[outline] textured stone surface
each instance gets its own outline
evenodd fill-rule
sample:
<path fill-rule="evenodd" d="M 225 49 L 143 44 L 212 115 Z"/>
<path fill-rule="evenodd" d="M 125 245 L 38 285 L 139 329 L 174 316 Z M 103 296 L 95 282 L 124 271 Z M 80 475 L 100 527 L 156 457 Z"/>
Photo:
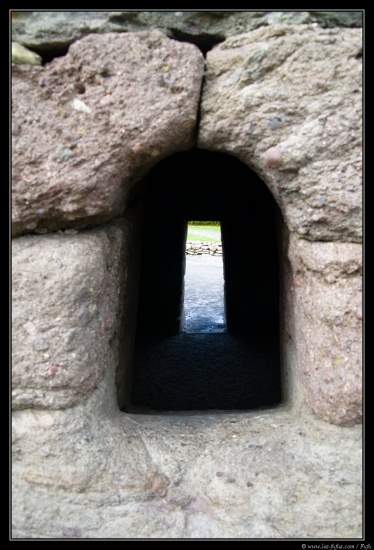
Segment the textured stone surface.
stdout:
<path fill-rule="evenodd" d="M 15 42 L 12 42 L 12 63 L 19 64 L 37 65 L 41 65 L 43 59 L 39 55 L 34 52 Z"/>
<path fill-rule="evenodd" d="M 298 374 L 304 388 L 304 398 L 315 414 L 326 421 L 343 425 L 352 425 L 362 421 L 362 273 L 361 245 L 347 243 L 314 243 L 293 238 L 290 245 L 289 255 L 293 269 L 293 283 L 288 290 L 290 294 L 292 318 L 288 320 L 288 329 L 293 338 L 296 350 Z"/>
<path fill-rule="evenodd" d="M 65 47 L 89 33 L 138 31 L 154 28 L 161 30 L 169 36 L 196 43 L 203 48 L 217 41 L 223 40 L 227 37 L 249 31 L 259 27 L 281 22 L 285 23 L 302 24 L 315 22 L 324 27 L 362 27 L 362 12 L 317 12 L 247 11 L 224 12 L 203 10 L 198 12 L 165 11 L 161 12 L 134 11 L 98 12 L 13 12 L 12 25 L 13 39 L 42 52 L 46 50 L 58 50 Z"/>
<path fill-rule="evenodd" d="M 72 406 L 84 399 L 98 386 L 107 369 L 118 368 L 118 341 L 122 318 L 121 314 L 124 298 L 124 287 L 129 266 L 128 255 L 129 248 L 125 246 L 125 239 L 129 233 L 129 222 L 121 221 L 97 229 L 80 232 L 75 235 L 57 234 L 42 236 L 25 236 L 13 241 L 12 307 L 12 362 L 13 408 L 63 408 Z"/>
<path fill-rule="evenodd" d="M 12 215 L 14 235 L 105 222 L 122 213 L 131 184 L 165 156 L 191 147 L 195 137 L 195 129 L 204 60 L 196 46 L 170 40 L 158 31 L 139 33 L 90 35 L 73 44 L 65 57 L 59 58 L 44 67 L 13 66 L 13 162 Z"/>
<path fill-rule="evenodd" d="M 97 393 L 86 403 L 65 411 L 16 411 L 13 423 L 13 537 L 19 538 L 151 538 L 360 538 L 362 534 L 362 510 L 361 427 L 344 428 L 327 424 L 299 411 L 276 410 L 242 414 L 142 416 L 111 412 L 103 414 L 102 398 Z"/>
<path fill-rule="evenodd" d="M 285 346 L 287 395 L 286 405 L 276 410 L 241 413 L 143 416 L 119 413 L 116 399 L 125 404 L 134 327 L 137 277 L 133 268 L 140 245 L 133 237 L 131 218 L 98 228 L 79 232 L 71 227 L 105 221 L 123 210 L 131 184 L 164 156 L 193 144 L 203 60 L 194 47 L 175 43 L 157 33 L 89 36 L 72 46 L 69 54 L 45 67 L 12 67 L 15 83 L 13 128 L 15 233 L 44 232 L 61 226 L 71 228 L 53 235 L 19 237 L 13 243 L 13 382 L 14 386 L 12 528 L 14 538 L 313 538 L 358 538 L 362 536 L 361 426 L 353 426 L 361 420 L 361 247 L 354 243 L 310 242 L 304 239 L 360 241 L 360 177 L 360 31 L 300 27 L 264 28 L 229 40 L 209 54 L 200 146 L 233 153 L 256 170 L 273 191 L 294 234 L 288 251 L 293 279 L 286 282 L 287 302 L 286 328 L 290 336 Z M 194 27 L 194 14 L 157 14 L 160 23 L 172 17 L 182 22 L 176 30 L 165 23 L 166 33 L 201 44 L 226 37 L 230 18 L 235 33 L 244 31 L 245 17 L 213 15 L 214 31 L 209 30 L 209 16 L 197 18 L 205 27 Z M 74 13 L 78 27 L 56 15 L 49 34 L 39 28 L 40 46 L 62 48 L 86 32 L 106 32 L 105 21 L 98 12 L 96 30 Z M 135 15 L 111 14 L 114 30 L 128 30 L 126 21 L 147 22 L 147 11 Z M 287 16 L 276 13 L 253 17 L 251 29 Z M 17 28 L 28 41 L 28 24 L 39 17 L 28 13 Z M 121 332 L 126 337 L 120 342 L 121 303 L 126 314 Z M 297 22 L 308 22 L 306 12 L 299 12 Z"/>
<path fill-rule="evenodd" d="M 256 171 L 270 188 L 281 207 L 290 229 L 308 240 L 361 242 L 362 220 L 361 201 L 362 151 L 361 147 L 362 87 L 361 74 L 362 38 L 360 29 L 321 29 L 315 26 L 289 26 L 275 25 L 228 39 L 207 54 L 207 73 L 204 83 L 198 141 L 199 147 L 217 151 L 232 153 Z"/>

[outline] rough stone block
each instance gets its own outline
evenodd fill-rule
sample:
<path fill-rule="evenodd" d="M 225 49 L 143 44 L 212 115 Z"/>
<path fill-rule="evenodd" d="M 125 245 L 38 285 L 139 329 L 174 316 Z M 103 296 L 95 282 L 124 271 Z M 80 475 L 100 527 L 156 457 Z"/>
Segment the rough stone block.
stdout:
<path fill-rule="evenodd" d="M 131 186 L 155 164 L 164 157 L 178 151 L 188 149 L 193 145 L 204 64 L 203 56 L 194 45 L 170 40 L 158 31 L 136 33 L 89 35 L 71 46 L 67 55 L 56 59 L 42 67 L 13 65 L 13 146 L 12 228 L 14 236 L 32 232 L 41 233 L 60 228 L 85 226 L 89 224 L 106 222 L 122 213 Z"/>
<path fill-rule="evenodd" d="M 124 282 L 127 271 L 125 247 L 126 221 L 112 223 L 99 229 L 86 230 L 74 235 L 58 234 L 39 236 L 24 236 L 13 241 L 12 314 L 13 407 L 17 409 L 28 408 L 64 408 L 73 406 L 85 399 L 97 386 L 108 368 L 115 370 L 117 358 L 116 343 L 119 337 Z"/>
<path fill-rule="evenodd" d="M 233 154 L 257 172 L 271 190 L 281 208 L 289 229 L 303 238 L 310 240 L 360 242 L 362 229 L 361 188 L 362 164 L 361 134 L 362 110 L 362 35 L 360 29 L 322 29 L 316 26 L 271 25 L 242 35 L 231 37 L 207 53 L 207 74 L 204 82 L 198 143 L 199 147 Z"/>
<path fill-rule="evenodd" d="M 297 373 L 304 389 L 304 397 L 315 414 L 326 421 L 341 425 L 351 425 L 362 422 L 362 312 L 361 245 L 347 243 L 315 243 L 293 238 L 289 250 L 289 256 L 293 269 L 293 281 L 288 291 L 290 295 L 292 318 L 288 320 L 287 330 L 291 333 L 296 350 L 297 362 Z"/>

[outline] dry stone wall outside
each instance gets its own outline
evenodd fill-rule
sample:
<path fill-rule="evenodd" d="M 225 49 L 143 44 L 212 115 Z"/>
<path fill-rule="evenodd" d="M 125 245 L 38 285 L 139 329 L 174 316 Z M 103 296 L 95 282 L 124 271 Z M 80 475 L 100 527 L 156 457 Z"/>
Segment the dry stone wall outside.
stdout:
<path fill-rule="evenodd" d="M 186 241 L 186 254 L 195 255 L 200 255 L 207 254 L 211 255 L 222 256 L 222 243 L 208 242 L 190 241 Z"/>
<path fill-rule="evenodd" d="M 14 536 L 72 538 L 109 536 L 182 537 L 361 537 L 361 514 L 359 440 L 362 414 L 361 335 L 362 310 L 361 205 L 361 73 L 362 39 L 360 28 L 323 28 L 316 24 L 274 23 L 267 14 L 269 26 L 238 29 L 208 53 L 206 62 L 196 46 L 169 39 L 158 30 L 123 34 L 101 31 L 74 42 L 67 55 L 43 66 L 13 65 L 13 238 L 12 321 L 13 350 Z M 129 385 L 139 267 L 139 223 L 132 196 L 138 182 L 161 158 L 193 146 L 234 155 L 258 173 L 279 203 L 285 222 L 282 243 L 283 283 L 282 296 L 285 372 L 297 394 L 281 410 L 250 416 L 171 418 L 137 419 L 119 412 L 117 402 L 126 403 L 127 395 L 116 395 L 116 388 Z M 27 34 L 25 20 L 17 26 Z"/>

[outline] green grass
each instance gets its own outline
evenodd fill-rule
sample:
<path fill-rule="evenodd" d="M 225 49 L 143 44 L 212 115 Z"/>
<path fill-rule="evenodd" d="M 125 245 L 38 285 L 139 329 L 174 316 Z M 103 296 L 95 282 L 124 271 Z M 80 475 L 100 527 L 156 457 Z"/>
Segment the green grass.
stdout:
<path fill-rule="evenodd" d="M 220 226 L 202 225 L 188 225 L 188 230 L 187 239 L 188 241 L 209 242 L 221 242 L 221 230 Z M 217 237 L 206 236 L 203 232 L 208 230 L 215 233 Z M 194 233 L 190 233 L 190 229 L 193 229 Z M 200 233 L 195 234 L 195 231 L 197 231 Z"/>

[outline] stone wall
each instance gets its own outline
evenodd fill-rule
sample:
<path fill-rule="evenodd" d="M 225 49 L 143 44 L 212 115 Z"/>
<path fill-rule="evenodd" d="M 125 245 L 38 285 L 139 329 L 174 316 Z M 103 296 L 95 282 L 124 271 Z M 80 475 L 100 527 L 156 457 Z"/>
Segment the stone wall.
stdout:
<path fill-rule="evenodd" d="M 25 62 L 18 49 L 12 69 L 12 235 L 13 499 L 14 538 L 177 537 L 247 537 L 296 538 L 361 536 L 359 424 L 362 418 L 362 159 L 362 36 L 360 12 L 154 12 L 13 12 L 13 40 L 41 55 Z M 281 277 L 280 327 L 286 400 L 279 410 L 232 415 L 145 418 L 120 412 L 128 400 L 138 301 L 144 191 L 150 170 L 168 156 L 195 147 L 236 157 L 260 177 L 275 198 L 283 219 L 278 230 Z"/>
<path fill-rule="evenodd" d="M 191 255 L 201 255 L 206 254 L 211 255 L 222 256 L 222 243 L 209 242 L 187 241 L 186 244 L 186 254 Z"/>

